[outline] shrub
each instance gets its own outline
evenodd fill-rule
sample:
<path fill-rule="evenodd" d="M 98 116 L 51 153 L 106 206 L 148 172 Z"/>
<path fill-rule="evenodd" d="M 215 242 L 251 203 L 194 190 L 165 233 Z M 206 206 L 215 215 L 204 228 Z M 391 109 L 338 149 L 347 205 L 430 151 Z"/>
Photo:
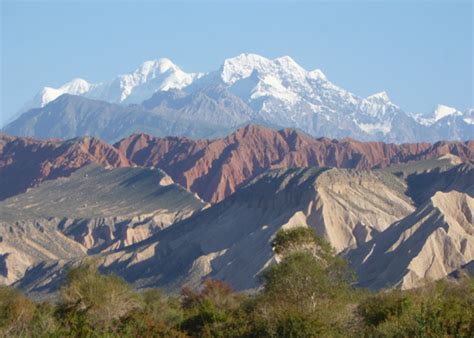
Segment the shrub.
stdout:
<path fill-rule="evenodd" d="M 101 275 L 93 264 L 78 267 L 69 271 L 65 285 L 60 289 L 60 299 L 59 316 L 68 319 L 67 324 L 73 328 L 80 323 L 80 327 L 107 328 L 112 326 L 113 322 L 130 311 L 140 306 L 139 298 L 137 294 L 133 292 L 129 285 L 117 276 L 111 275 Z"/>
<path fill-rule="evenodd" d="M 33 318 L 35 311 L 35 304 L 15 289 L 5 286 L 0 286 L 0 331 L 4 336 L 19 335 L 27 335 L 30 322 Z"/>
<path fill-rule="evenodd" d="M 285 314 L 284 318 L 279 319 L 277 323 L 276 334 L 279 337 L 289 337 L 293 338 L 306 337 L 319 337 L 323 333 L 328 333 L 324 331 L 324 324 L 315 318 L 310 316 L 305 316 L 299 313 L 294 313 L 290 312 Z"/>
<path fill-rule="evenodd" d="M 190 334 L 194 335 L 200 332 L 204 336 L 212 336 L 220 332 L 225 332 L 224 328 L 228 326 L 232 326 L 233 316 L 238 309 L 243 297 L 236 294 L 229 285 L 221 281 L 211 280 L 209 279 L 204 282 L 204 286 L 200 292 L 195 292 L 187 288 L 183 289 L 182 294 L 182 306 L 186 313 L 186 318 L 181 325 L 181 328 Z"/>
<path fill-rule="evenodd" d="M 412 306 L 413 302 L 407 293 L 397 290 L 393 291 L 383 292 L 370 296 L 360 304 L 360 311 L 366 325 L 369 326 L 377 326 L 392 317 L 399 317 Z"/>
<path fill-rule="evenodd" d="M 364 331 L 377 336 L 440 336 L 469 337 L 474 336 L 474 291 L 472 279 L 457 283 L 446 281 L 440 281 L 415 290 L 402 291 L 394 290 L 380 292 L 361 302 L 359 308 L 365 324 Z"/>

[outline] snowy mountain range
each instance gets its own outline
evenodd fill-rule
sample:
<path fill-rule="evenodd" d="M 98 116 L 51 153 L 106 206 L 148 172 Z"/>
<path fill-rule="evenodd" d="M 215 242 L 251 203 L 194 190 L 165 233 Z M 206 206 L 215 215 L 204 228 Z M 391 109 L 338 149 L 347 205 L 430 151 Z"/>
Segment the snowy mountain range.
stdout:
<path fill-rule="evenodd" d="M 378 140 L 390 142 L 436 141 L 442 139 L 459 140 L 472 139 L 474 134 L 473 108 L 464 112 L 442 105 L 429 114 L 417 114 L 405 112 L 391 101 L 386 91 L 362 98 L 330 82 L 320 69 L 307 71 L 288 56 L 280 57 L 272 60 L 255 54 L 242 54 L 232 58 L 226 59 L 218 70 L 207 73 L 186 73 L 168 59 L 161 59 L 145 62 L 132 73 L 119 76 L 108 82 L 92 84 L 82 79 L 75 79 L 59 88 L 45 87 L 21 109 L 24 114 L 4 128 L 6 132 L 23 136 L 52 137 L 79 136 L 79 133 L 104 134 L 111 140 L 125 136 L 109 131 L 119 129 L 120 124 L 127 123 L 127 132 L 152 132 L 158 134 L 172 134 L 194 137 L 210 137 L 249 122 L 256 122 L 273 126 L 298 128 L 312 135 L 338 138 L 351 137 L 363 140 Z M 99 123 L 104 117 L 96 101 L 121 105 L 119 117 L 107 118 L 107 125 Z M 65 114 L 64 105 L 49 105 L 63 94 L 77 95 L 83 98 L 80 104 L 82 116 L 74 116 L 79 104 L 76 98 Z M 44 125 L 51 126 L 51 122 L 69 126 L 67 135 L 61 134 L 59 126 L 42 130 Z M 88 110 L 87 106 L 95 106 L 95 110 Z M 108 116 L 115 106 L 110 106 Z M 57 130 L 52 135 L 48 130 Z"/>
<path fill-rule="evenodd" d="M 203 74 L 195 74 L 185 73 L 168 59 L 164 58 L 151 61 L 146 61 L 130 74 L 119 75 L 111 81 L 97 84 L 90 83 L 83 79 L 77 78 L 65 84 L 58 88 L 45 87 L 31 100 L 25 104 L 21 110 L 24 111 L 34 108 L 42 107 L 64 94 L 79 95 L 89 98 L 101 100 L 113 103 L 139 103 L 149 98 L 157 91 L 165 91 L 171 89 L 180 89 L 185 87 L 192 83 L 195 79 L 199 78 Z"/>

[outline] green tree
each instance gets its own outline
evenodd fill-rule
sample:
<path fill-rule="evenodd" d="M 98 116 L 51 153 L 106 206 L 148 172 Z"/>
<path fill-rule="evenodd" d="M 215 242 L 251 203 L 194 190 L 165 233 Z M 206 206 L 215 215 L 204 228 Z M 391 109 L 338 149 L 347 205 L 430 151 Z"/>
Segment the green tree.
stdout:
<path fill-rule="evenodd" d="M 349 308 L 352 292 L 349 282 L 349 275 L 346 262 L 335 255 L 329 244 L 316 236 L 311 228 L 303 227 L 297 227 L 289 230 L 280 230 L 276 235 L 272 243 L 274 251 L 282 258 L 280 262 L 267 269 L 262 275 L 263 293 L 258 296 L 258 300 L 255 310 L 260 323 L 265 329 L 267 335 L 298 336 L 298 332 L 304 331 L 306 336 L 327 334 L 336 333 L 342 329 L 343 323 L 352 313 Z"/>

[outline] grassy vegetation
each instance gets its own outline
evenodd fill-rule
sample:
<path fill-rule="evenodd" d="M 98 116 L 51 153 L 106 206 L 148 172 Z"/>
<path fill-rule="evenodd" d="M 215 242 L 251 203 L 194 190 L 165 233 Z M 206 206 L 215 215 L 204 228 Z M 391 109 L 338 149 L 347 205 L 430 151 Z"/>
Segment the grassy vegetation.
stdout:
<path fill-rule="evenodd" d="M 67 280 L 60 291 L 60 300 L 56 303 L 35 303 L 12 288 L 0 287 L 0 332 L 3 336 L 42 337 L 46 336 L 77 337 L 319 337 L 403 337 L 407 336 L 426 337 L 474 337 L 474 281 L 470 278 L 457 283 L 445 281 L 434 283 L 420 289 L 407 291 L 391 290 L 376 292 L 355 289 L 351 287 L 351 276 L 344 261 L 334 255 L 330 247 L 307 229 L 299 228 L 279 232 L 273 242 L 274 249 L 281 257 L 281 262 L 269 268 L 261 275 L 262 289 L 257 294 L 249 295 L 235 292 L 225 283 L 208 279 L 199 291 L 184 288 L 179 296 L 169 298 L 156 289 L 138 293 L 118 277 L 99 274 L 93 264 L 71 270 Z"/>

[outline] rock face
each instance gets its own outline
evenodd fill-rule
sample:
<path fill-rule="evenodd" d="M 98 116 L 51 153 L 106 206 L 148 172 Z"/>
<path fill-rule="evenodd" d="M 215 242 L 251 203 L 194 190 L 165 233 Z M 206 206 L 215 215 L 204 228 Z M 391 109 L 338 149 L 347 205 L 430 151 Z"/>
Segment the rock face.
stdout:
<path fill-rule="evenodd" d="M 213 117 L 217 115 L 224 99 L 215 100 L 203 94 L 201 98 L 194 98 L 200 102 L 194 107 L 170 107 L 163 103 L 151 109 L 138 105 L 125 106 L 78 96 L 64 94 L 44 107 L 30 110 L 8 125 L 3 130 L 9 134 L 39 138 L 58 138 L 65 139 L 88 135 L 100 138 L 109 142 L 114 142 L 133 133 L 140 131 L 160 136 L 173 135 L 184 135 L 197 138 L 202 137 L 210 137 L 219 132 L 220 136 L 227 131 L 226 125 L 217 125 L 211 121 L 198 120 L 185 117 L 190 114 L 189 110 L 204 110 Z M 212 113 L 206 110 L 213 108 Z"/>
<path fill-rule="evenodd" d="M 32 221 L 26 222 L 5 222 L 0 220 L 0 284 L 8 286 L 23 276 L 26 270 L 38 262 L 72 259 L 86 254 L 86 249 L 80 244 L 69 238 L 51 226 L 46 220 L 40 224 Z"/>
<path fill-rule="evenodd" d="M 204 88 L 204 89 L 190 94 L 183 91 L 172 90 L 164 92 L 162 91 L 157 92 L 149 99 L 143 102 L 142 106 L 176 124 L 185 124 L 192 121 L 196 130 L 198 126 L 208 125 L 208 129 L 212 129 L 218 131 L 232 128 L 249 122 L 249 121 L 257 119 L 255 112 L 241 99 L 222 86 L 217 85 Z M 192 135 L 192 130 L 181 133 L 184 135 Z M 199 116 L 198 120 L 195 116 Z M 200 134 L 196 132 L 195 135 Z"/>
<path fill-rule="evenodd" d="M 360 169 L 381 168 L 411 161 L 434 159 L 444 155 L 455 156 L 455 161 L 474 162 L 474 141 L 407 144 L 400 145 L 377 142 L 359 142 L 348 138 L 340 141 L 321 138 L 316 140 L 305 133 L 290 129 L 277 131 L 263 126 L 249 125 L 224 138 L 212 140 L 194 140 L 176 137 L 159 138 L 143 134 L 136 134 L 122 140 L 113 147 L 95 138 L 86 137 L 64 141 L 51 140 L 44 141 L 0 135 L 0 200 L 14 195 L 47 180 L 70 175 L 74 171 L 91 162 L 112 167 L 124 167 L 132 164 L 163 169 L 177 183 L 209 202 L 219 202 L 232 193 L 240 186 L 268 169 L 300 167 L 306 166 L 350 168 Z"/>
<path fill-rule="evenodd" d="M 471 195 L 453 190 L 446 193 L 439 191 L 413 213 L 396 223 L 364 245 L 349 254 L 353 265 L 357 267 L 360 285 L 376 289 L 395 285 L 404 288 L 411 288 L 419 286 L 429 280 L 435 280 L 445 277 L 473 261 L 474 257 L 474 199 L 472 194 L 473 190 L 471 185 Z"/>
<path fill-rule="evenodd" d="M 128 159 L 113 147 L 96 138 L 84 137 L 66 141 L 52 140 L 41 141 L 28 138 L 21 138 L 0 134 L 0 200 L 25 191 L 29 188 L 33 187 L 46 180 L 67 176 L 76 170 L 90 163 L 97 163 L 104 166 L 113 167 L 123 167 L 131 165 Z"/>
<path fill-rule="evenodd" d="M 408 288 L 420 285 L 426 279 L 438 279 L 472 265 L 474 173 L 474 142 L 445 142 L 395 145 L 376 142 L 359 142 L 349 139 L 340 140 L 315 139 L 301 132 L 288 129 L 277 131 L 252 124 L 224 138 L 212 140 L 193 140 L 175 137 L 158 138 L 138 133 L 111 146 L 89 137 L 64 141 L 46 141 L 0 136 L 0 191 L 6 199 L 0 202 L 0 282 L 15 285 L 34 294 L 55 291 L 67 268 L 78 263 L 90 254 L 96 256 L 103 271 L 117 273 L 140 289 L 156 285 L 174 291 L 185 285 L 196 287 L 207 277 L 224 280 L 240 290 L 258 287 L 258 276 L 265 267 L 275 262 L 270 242 L 278 229 L 300 225 L 314 228 L 318 235 L 328 240 L 337 252 L 350 258 L 362 285 L 377 288 L 393 285 Z M 209 206 L 190 192 L 195 192 L 215 205 Z"/>
<path fill-rule="evenodd" d="M 24 193 L 0 202 L 0 255 L 3 268 L 0 272 L 0 282 L 10 284 L 22 276 L 26 269 L 41 261 L 68 259 L 125 247 L 148 238 L 173 223 L 185 219 L 207 205 L 175 183 L 159 169 L 123 168 L 107 170 L 95 164 L 91 164 L 76 171 L 69 177 L 48 181 Z"/>
<path fill-rule="evenodd" d="M 277 131 L 261 126 L 249 125 L 224 138 L 212 140 L 193 140 L 175 137 L 159 138 L 143 134 L 136 134 L 120 141 L 114 146 L 131 161 L 141 166 L 154 166 L 160 168 L 170 175 L 175 181 L 209 202 L 218 202 L 233 193 L 237 187 L 268 169 L 310 166 L 367 169 L 387 166 L 410 161 L 435 158 L 447 154 L 455 155 L 465 162 L 474 162 L 474 142 L 449 142 L 404 144 L 398 145 L 379 142 L 359 142 L 348 138 L 340 141 L 323 138 L 315 139 L 304 133 L 290 129 Z"/>
<path fill-rule="evenodd" d="M 339 169 L 309 168 L 273 170 L 256 178 L 223 201 L 181 222 L 174 224 L 147 240 L 130 247 L 99 256 L 102 270 L 117 273 L 139 288 L 157 286 L 175 291 L 184 285 L 196 287 L 207 277 L 224 280 L 240 290 L 257 287 L 259 273 L 274 260 L 271 241 L 276 232 L 282 228 L 302 225 L 313 227 L 319 235 L 329 240 L 338 251 L 347 250 L 370 240 L 374 232 L 382 231 L 395 221 L 414 211 L 411 201 L 403 193 L 406 188 L 404 181 L 384 172 L 359 171 Z M 64 269 L 54 264 L 43 264 L 29 271 L 23 279 L 19 281 L 18 286 L 30 292 L 39 292 L 38 285 L 54 288 Z"/>
<path fill-rule="evenodd" d="M 239 290 L 258 288 L 260 272 L 276 261 L 270 243 L 278 229 L 296 226 L 306 226 L 314 228 L 317 234 L 330 242 L 337 252 L 348 257 L 358 276 L 360 285 L 376 288 L 396 286 L 407 288 L 415 287 L 430 279 L 437 279 L 452 275 L 473 264 L 473 226 L 474 166 L 465 164 L 456 165 L 445 158 L 437 161 L 427 160 L 398 166 L 393 174 L 390 169 L 364 170 L 326 168 L 301 168 L 272 170 L 262 174 L 241 187 L 225 200 L 168 227 L 145 240 L 117 250 L 103 252 L 97 257 L 101 271 L 117 273 L 138 288 L 161 287 L 175 292 L 183 286 L 198 287 L 205 278 L 224 280 Z M 41 262 L 29 269 L 15 285 L 33 295 L 56 291 L 68 267 L 81 263 L 83 256 L 59 261 Z M 430 174 L 431 184 L 413 185 L 417 178 Z M 416 196 L 416 201 L 409 196 Z"/>
<path fill-rule="evenodd" d="M 462 164 L 446 170 L 439 169 L 439 168 L 414 175 L 414 174 L 408 176 L 406 180 L 409 187 L 407 193 L 414 201 L 417 206 L 421 205 L 438 191 L 445 192 L 453 191 L 453 190 L 467 193 L 474 197 L 474 166 L 470 164 Z"/>

